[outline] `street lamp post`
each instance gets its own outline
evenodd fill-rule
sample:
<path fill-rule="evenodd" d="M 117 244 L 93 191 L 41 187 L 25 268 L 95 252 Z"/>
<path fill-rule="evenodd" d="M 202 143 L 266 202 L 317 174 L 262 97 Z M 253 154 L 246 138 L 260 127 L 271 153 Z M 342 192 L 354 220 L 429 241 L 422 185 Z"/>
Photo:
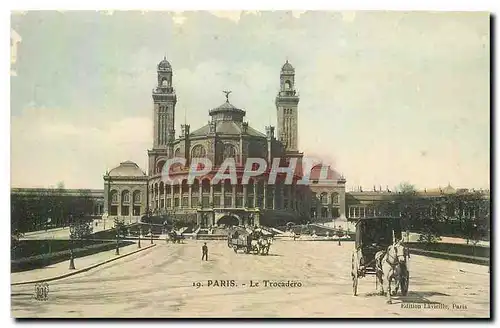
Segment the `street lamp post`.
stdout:
<path fill-rule="evenodd" d="M 70 217 L 70 239 L 69 243 L 70 247 L 70 259 L 69 268 L 70 270 L 74 270 L 75 268 L 73 250 L 73 240 L 75 236 L 75 228 L 73 220 L 71 216 Z"/>
<path fill-rule="evenodd" d="M 152 230 L 151 213 L 149 209 L 147 211 L 147 220 L 149 224 L 150 243 L 153 244 L 153 237 Z"/>
<path fill-rule="evenodd" d="M 139 231 L 138 244 L 138 248 L 141 248 L 141 238 L 142 232 L 142 228 L 139 224 Z"/>
<path fill-rule="evenodd" d="M 73 250 L 71 247 L 70 252 L 70 261 L 69 268 L 70 270 L 74 270 L 75 269 L 74 258 L 73 254 Z M 72 241 L 71 242 L 72 244 Z"/>
<path fill-rule="evenodd" d="M 120 255 L 119 252 L 119 234 L 118 225 L 116 228 L 116 248 L 115 255 Z"/>

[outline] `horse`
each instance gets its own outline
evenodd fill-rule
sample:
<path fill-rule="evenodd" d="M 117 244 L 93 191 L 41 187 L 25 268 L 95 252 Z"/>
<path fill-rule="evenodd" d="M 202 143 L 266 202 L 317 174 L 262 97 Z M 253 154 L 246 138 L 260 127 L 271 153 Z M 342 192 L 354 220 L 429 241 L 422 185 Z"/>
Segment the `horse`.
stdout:
<path fill-rule="evenodd" d="M 407 248 L 398 240 L 391 245 L 385 250 L 380 251 L 375 254 L 376 266 L 376 273 L 377 285 L 381 287 L 380 294 L 384 296 L 384 290 L 387 295 L 387 303 L 392 304 L 391 296 L 394 296 L 397 292 L 402 278 L 406 274 L 407 266 L 406 259 L 409 255 Z M 395 290 L 391 291 L 391 280 L 395 280 Z"/>
<path fill-rule="evenodd" d="M 259 250 L 260 250 L 262 255 L 267 255 L 269 251 L 271 243 L 270 239 L 262 237 L 261 236 L 258 240 Z"/>
<path fill-rule="evenodd" d="M 260 246 L 259 240 L 255 239 L 252 238 L 250 242 L 251 251 L 256 251 L 256 254 L 259 254 L 261 249 Z"/>

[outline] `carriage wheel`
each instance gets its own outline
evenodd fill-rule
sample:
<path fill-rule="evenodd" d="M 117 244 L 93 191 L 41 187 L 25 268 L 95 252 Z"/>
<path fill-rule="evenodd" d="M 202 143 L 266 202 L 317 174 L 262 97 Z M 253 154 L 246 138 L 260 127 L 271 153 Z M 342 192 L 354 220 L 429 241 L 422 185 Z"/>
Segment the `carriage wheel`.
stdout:
<path fill-rule="evenodd" d="M 270 247 L 267 247 L 265 251 L 265 254 L 263 255 L 268 255 Z"/>

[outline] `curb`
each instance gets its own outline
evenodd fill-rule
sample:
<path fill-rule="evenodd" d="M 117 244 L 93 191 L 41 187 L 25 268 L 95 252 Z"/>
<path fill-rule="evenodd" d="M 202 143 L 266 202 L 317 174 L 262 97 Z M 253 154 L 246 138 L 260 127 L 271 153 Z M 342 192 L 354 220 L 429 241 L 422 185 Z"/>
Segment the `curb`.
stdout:
<path fill-rule="evenodd" d="M 42 230 L 27 232 L 23 235 L 28 237 L 32 236 L 35 236 L 41 234 L 49 234 L 53 232 L 58 232 L 64 230 L 69 230 L 69 228 L 65 227 L 61 228 L 57 228 L 49 230 L 48 231 Z M 25 237 L 20 238 L 21 239 Z"/>
<path fill-rule="evenodd" d="M 137 253 L 151 248 L 157 245 L 153 244 L 136 250 L 129 253 L 118 256 L 104 261 L 99 263 L 94 264 L 84 268 L 67 273 L 57 276 L 43 279 L 11 283 L 11 286 L 23 285 L 39 283 L 43 282 L 47 282 L 61 279 L 78 274 L 84 272 L 88 271 L 97 267 L 117 260 Z"/>
<path fill-rule="evenodd" d="M 410 254 L 425 256 L 433 258 L 436 258 L 444 260 L 448 260 L 458 262 L 468 263 L 480 265 L 485 266 L 490 266 L 490 258 L 473 256 L 460 254 L 442 252 L 425 250 L 420 249 L 410 248 Z"/>

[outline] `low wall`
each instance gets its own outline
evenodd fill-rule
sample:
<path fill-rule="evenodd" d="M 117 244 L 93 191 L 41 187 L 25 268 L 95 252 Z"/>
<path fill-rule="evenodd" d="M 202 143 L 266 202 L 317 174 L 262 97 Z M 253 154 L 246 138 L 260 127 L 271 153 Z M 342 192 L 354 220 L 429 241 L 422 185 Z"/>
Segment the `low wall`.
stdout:
<path fill-rule="evenodd" d="M 225 235 L 207 234 L 197 234 L 196 237 L 196 239 L 201 240 L 227 240 L 229 236 Z"/>
<path fill-rule="evenodd" d="M 490 259 L 483 257 L 477 257 L 458 254 L 447 253 L 441 252 L 418 249 L 410 249 L 410 254 L 420 255 L 425 256 L 450 260 L 461 262 L 476 264 L 487 266 L 491 265 L 490 264 Z"/>
<path fill-rule="evenodd" d="M 410 248 L 410 254 L 420 255 L 451 260 L 456 261 L 476 264 L 485 265 L 489 265 L 490 261 L 490 247 L 476 246 L 464 244 L 444 243 L 441 242 L 433 243 L 409 242 L 404 244 Z"/>
<path fill-rule="evenodd" d="M 418 249 L 422 250 L 438 252 L 470 256 L 479 257 L 490 258 L 490 248 L 483 246 L 476 246 L 464 244 L 447 243 L 441 242 L 433 243 L 410 242 L 404 244 L 411 249 Z"/>
<path fill-rule="evenodd" d="M 65 249 L 49 253 L 44 253 L 32 256 L 15 259 L 11 259 L 11 272 L 16 272 L 30 270 L 44 267 L 53 264 L 69 260 L 70 258 L 70 241 L 66 240 L 62 241 L 58 240 L 60 248 L 61 249 L 62 242 L 65 242 Z M 93 244 L 84 244 L 84 246 L 79 246 L 73 243 L 73 254 L 74 258 L 86 256 L 105 251 L 111 250 L 116 247 L 116 242 L 104 242 L 100 241 Z M 119 242 L 119 246 L 122 247 L 133 244 L 133 242 L 123 240 Z M 90 243 L 92 241 L 85 241 L 86 243 Z M 36 240 L 33 242 L 41 242 Z"/>
<path fill-rule="evenodd" d="M 11 260 L 16 260 L 24 258 L 27 258 L 39 255 L 51 253 L 55 253 L 66 250 L 70 249 L 70 240 L 66 239 L 39 239 L 35 240 L 22 240 L 17 243 L 17 247 L 11 251 Z M 102 244 L 106 241 L 94 240 L 77 239 L 72 241 L 73 248 L 84 248 L 93 245 Z"/>

